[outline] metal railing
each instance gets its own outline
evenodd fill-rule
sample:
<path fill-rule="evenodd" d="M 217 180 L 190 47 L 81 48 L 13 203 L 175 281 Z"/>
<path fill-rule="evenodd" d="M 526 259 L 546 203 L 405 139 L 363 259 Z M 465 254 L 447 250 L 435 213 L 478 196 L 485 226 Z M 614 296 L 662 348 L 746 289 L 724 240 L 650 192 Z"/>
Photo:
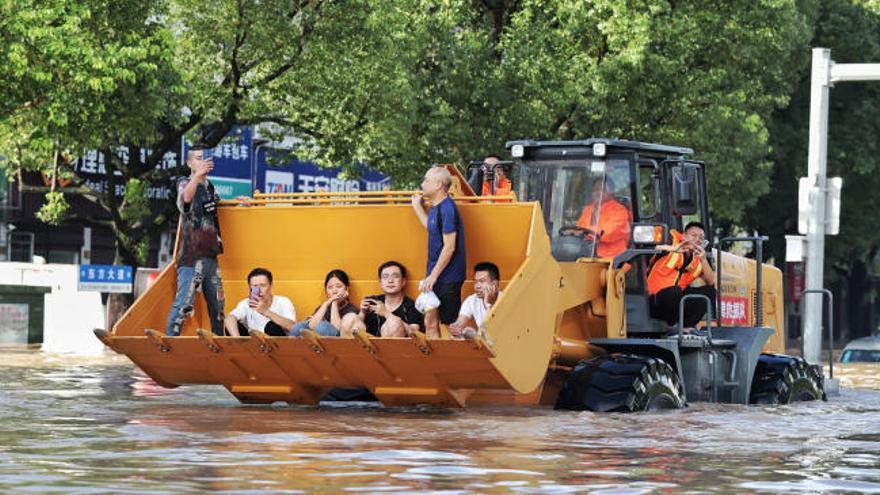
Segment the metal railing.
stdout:
<path fill-rule="evenodd" d="M 802 292 L 802 296 L 811 293 L 820 293 L 827 297 L 828 301 L 827 323 L 828 333 L 828 342 L 829 378 L 833 379 L 833 350 L 834 346 L 833 325 L 833 293 L 828 289 L 807 289 Z M 803 306 L 806 299 L 802 297 L 801 305 Z M 803 356 L 803 349 L 801 349 L 802 354 Z M 804 314 L 803 310 L 801 314 Z"/>

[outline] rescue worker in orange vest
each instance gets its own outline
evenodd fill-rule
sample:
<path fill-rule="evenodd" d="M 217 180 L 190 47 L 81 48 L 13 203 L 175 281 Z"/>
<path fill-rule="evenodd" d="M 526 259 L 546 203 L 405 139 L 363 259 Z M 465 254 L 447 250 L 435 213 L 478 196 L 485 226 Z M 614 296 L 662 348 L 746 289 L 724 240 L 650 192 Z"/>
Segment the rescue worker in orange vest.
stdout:
<path fill-rule="evenodd" d="M 687 294 L 704 294 L 714 303 L 716 297 L 715 274 L 707 258 L 704 226 L 698 222 L 691 222 L 686 225 L 683 235 L 672 229 L 673 245 L 659 245 L 656 250 L 667 252 L 664 256 L 657 255 L 652 259 L 647 282 L 650 299 L 650 309 L 651 317 L 661 319 L 670 325 L 678 324 L 680 300 Z M 705 299 L 691 298 L 685 301 L 683 324 L 685 328 L 693 328 L 707 312 Z M 699 287 L 691 287 L 691 283 L 700 278 L 706 284 Z"/>
<path fill-rule="evenodd" d="M 503 166 L 499 164 L 500 158 L 493 155 L 485 157 L 483 168 L 484 177 L 481 194 L 483 196 L 487 196 L 491 195 L 498 196 L 505 196 L 510 194 L 512 189 L 512 183 L 507 177 Z M 491 167 L 493 174 L 494 191 L 491 191 L 490 184 L 488 177 L 488 172 Z"/>
<path fill-rule="evenodd" d="M 612 258 L 626 250 L 629 245 L 633 218 L 631 210 L 619 202 L 614 196 L 614 185 L 610 177 L 605 177 L 594 182 L 592 195 L 593 201 L 584 208 L 576 225 L 592 231 L 585 236 L 594 239 L 596 243 L 596 256 L 602 258 Z"/>

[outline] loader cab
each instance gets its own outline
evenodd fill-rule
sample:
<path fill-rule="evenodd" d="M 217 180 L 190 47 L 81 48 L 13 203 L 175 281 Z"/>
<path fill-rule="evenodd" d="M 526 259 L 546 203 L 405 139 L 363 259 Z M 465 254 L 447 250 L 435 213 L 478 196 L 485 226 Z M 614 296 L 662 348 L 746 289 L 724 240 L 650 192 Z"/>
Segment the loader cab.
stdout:
<path fill-rule="evenodd" d="M 553 255 L 559 262 L 575 262 L 580 259 L 597 258 L 613 258 L 617 264 L 628 263 L 629 267 L 626 276 L 626 307 L 628 333 L 644 335 L 666 333 L 663 323 L 650 318 L 646 282 L 651 249 L 656 245 L 670 242 L 669 229 L 681 231 L 690 221 L 699 221 L 710 231 L 704 164 L 685 158 L 693 152 L 687 148 L 612 139 L 590 139 L 582 141 L 517 141 L 506 143 L 519 169 L 517 197 L 524 201 L 537 201 L 541 203 Z M 605 226 L 619 224 L 623 207 L 629 216 L 625 242 L 603 246 L 602 239 L 609 232 L 593 232 L 587 225 Z M 613 197 L 595 196 L 603 189 L 596 184 L 607 185 L 602 193 Z M 604 205 L 599 208 L 589 208 L 596 204 Z"/>
<path fill-rule="evenodd" d="M 704 164 L 684 159 L 693 151 L 686 148 L 611 139 L 590 139 L 582 141 L 514 141 L 506 143 L 518 167 L 517 197 L 524 201 L 537 201 L 541 203 L 554 257 L 563 263 L 583 258 L 614 258 L 633 248 L 644 247 L 669 240 L 652 238 L 650 243 L 633 242 L 633 227 L 662 226 L 664 232 L 671 228 L 681 230 L 688 222 L 696 220 L 708 225 L 708 207 L 705 191 Z M 629 224 L 625 230 L 621 224 Z"/>

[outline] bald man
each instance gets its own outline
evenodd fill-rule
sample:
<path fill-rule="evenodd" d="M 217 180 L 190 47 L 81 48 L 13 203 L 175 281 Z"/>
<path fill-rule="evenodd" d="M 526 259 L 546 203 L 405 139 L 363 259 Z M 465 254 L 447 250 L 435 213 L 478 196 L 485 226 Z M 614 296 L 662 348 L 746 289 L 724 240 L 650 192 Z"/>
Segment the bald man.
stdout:
<path fill-rule="evenodd" d="M 466 276 L 466 261 L 464 229 L 459 210 L 448 193 L 452 183 L 451 173 L 445 167 L 432 167 L 427 171 L 421 184 L 421 194 L 417 194 L 412 197 L 412 206 L 420 222 L 428 230 L 428 250 L 426 276 L 420 288 L 422 292 L 434 292 L 440 302 L 439 308 L 425 311 L 425 329 L 428 337 L 436 338 L 440 336 L 439 323 L 450 324 L 456 321 L 461 305 L 461 289 Z M 423 205 L 423 199 L 430 203 L 430 209 L 426 212 Z"/>

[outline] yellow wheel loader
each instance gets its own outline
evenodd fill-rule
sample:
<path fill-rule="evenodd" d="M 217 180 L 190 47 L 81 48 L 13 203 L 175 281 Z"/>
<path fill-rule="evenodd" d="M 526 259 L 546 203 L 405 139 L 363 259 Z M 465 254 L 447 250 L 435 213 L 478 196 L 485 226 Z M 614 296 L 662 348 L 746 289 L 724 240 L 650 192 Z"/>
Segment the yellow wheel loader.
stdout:
<path fill-rule="evenodd" d="M 161 385 L 221 384 L 243 403 L 316 404 L 334 390 L 364 388 L 386 406 L 429 404 L 451 407 L 487 405 L 546 405 L 564 409 L 623 412 L 682 407 L 688 402 L 777 403 L 824 398 L 822 371 L 784 352 L 782 273 L 760 260 L 762 238 L 727 239 L 708 249 L 717 272 L 718 298 L 701 302 L 707 309 L 703 324 L 693 331 L 651 317 L 645 278 L 658 245 L 668 243 L 671 230 L 699 220 L 711 233 L 704 164 L 690 159 L 688 148 L 610 139 L 561 142 L 517 141 L 506 143 L 514 162 L 514 190 L 509 196 L 478 196 L 454 168 L 452 192 L 464 222 L 468 265 L 490 260 L 500 268 L 502 293 L 475 336 L 469 339 L 427 338 L 420 331 L 407 338 L 380 338 L 356 332 L 352 338 L 324 337 L 307 330 L 299 337 L 270 337 L 256 330 L 246 338 L 212 335 L 203 299 L 197 296 L 193 314 L 177 337 L 167 337 L 162 330 L 177 287 L 173 262 L 110 331 L 96 330 L 97 336 L 115 351 L 124 354 Z M 218 210 L 225 246 L 219 262 L 223 276 L 227 312 L 248 294 L 247 273 L 256 266 L 274 272 L 274 293 L 291 299 L 302 316 L 323 301 L 323 276 L 338 267 L 350 274 L 352 301 L 379 292 L 375 269 L 386 260 L 398 260 L 413 275 L 405 291 L 414 298 L 426 263 L 426 232 L 412 210 L 410 192 L 381 192 L 258 194 L 249 206 L 226 202 Z M 627 239 L 615 256 L 599 256 L 602 233 L 575 228 L 599 180 L 632 215 Z M 721 251 L 733 242 L 752 242 L 757 261 Z M 462 297 L 474 292 L 466 282 Z M 601 222 L 601 209 L 590 220 Z"/>

